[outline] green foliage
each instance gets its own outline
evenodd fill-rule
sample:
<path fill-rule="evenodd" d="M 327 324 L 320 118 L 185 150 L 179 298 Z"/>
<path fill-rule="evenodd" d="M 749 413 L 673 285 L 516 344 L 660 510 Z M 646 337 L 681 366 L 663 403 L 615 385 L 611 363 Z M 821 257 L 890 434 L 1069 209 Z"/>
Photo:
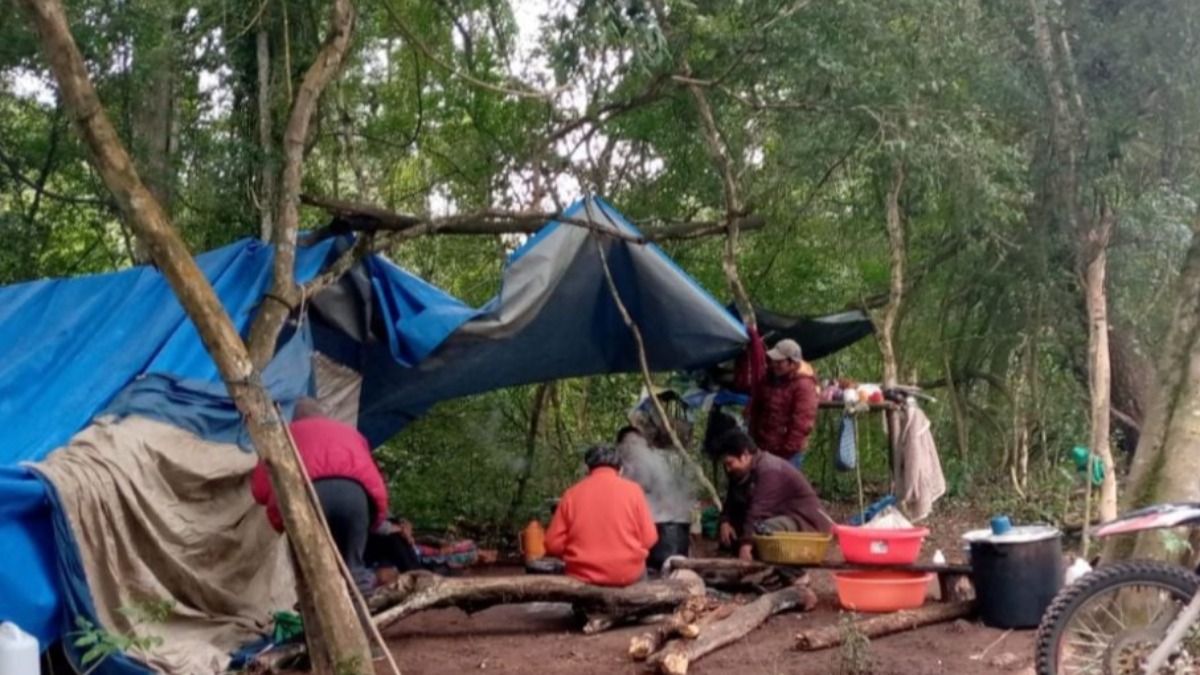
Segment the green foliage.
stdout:
<path fill-rule="evenodd" d="M 780 312 L 820 314 L 863 305 L 877 313 L 887 298 L 890 270 L 885 199 L 895 168 L 902 166 L 907 283 L 896 338 L 901 378 L 926 386 L 939 402 L 928 406 L 953 496 L 990 486 L 1005 512 L 1059 515 L 1074 508 L 1061 454 L 1087 438 L 1086 334 L 1073 237 L 1056 206 L 1050 106 L 1031 35 L 1028 3 L 939 0 L 796 2 L 666 1 L 662 18 L 646 0 L 586 0 L 530 2 L 387 0 L 388 5 L 362 3 L 347 66 L 323 97 L 306 148 L 304 191 L 421 215 L 486 208 L 546 208 L 595 190 L 639 223 L 723 218 L 723 182 L 708 153 L 685 75 L 707 92 L 744 200 L 768 225 L 742 237 L 738 261 L 753 300 Z M 278 168 L 289 103 L 324 34 L 327 8 L 319 4 L 70 0 L 72 26 L 104 103 L 143 174 L 171 188 L 170 213 L 195 251 L 258 235 L 267 173 Z M 1109 298 L 1120 405 L 1139 397 L 1124 375 L 1148 372 L 1172 318 L 1173 283 L 1196 211 L 1200 62 L 1185 58 L 1200 38 L 1200 9 L 1182 2 L 1086 0 L 1047 7 L 1071 52 L 1068 73 L 1082 119 L 1079 202 L 1111 205 L 1120 220 L 1109 254 Z M 613 434 L 641 388 L 637 377 L 609 377 L 559 383 L 530 447 L 531 387 L 443 403 L 387 444 L 380 454 L 399 510 L 432 528 L 502 522 L 531 515 L 579 475 L 578 451 Z M 54 95 L 34 37 L 20 21 L 0 27 L 0 283 L 113 270 L 130 265 L 138 253 Z M 473 305 L 494 296 L 505 259 L 523 237 L 421 237 L 388 252 L 398 263 Z M 728 298 L 720 238 L 665 243 L 666 252 L 722 301 Z M 876 381 L 883 367 L 874 344 L 867 341 L 816 365 L 821 376 Z M 169 172 L 150 170 L 146 120 L 163 85 L 170 89 Z M 814 438 L 809 473 L 827 496 L 854 492 L 830 464 L 836 436 L 823 427 Z M 880 438 L 864 435 L 863 468 L 869 485 L 883 486 L 889 473 Z M 1008 486 L 1025 457 L 1024 498 Z M 259 38 L 265 41 L 269 80 L 259 82 Z M 303 228 L 325 224 L 323 212 L 304 209 Z M 528 475 L 525 499 L 514 505 L 517 481 Z M 258 136 L 263 118 L 270 126 L 266 144 Z"/>
<path fill-rule="evenodd" d="M 76 617 L 76 631 L 72 634 L 74 647 L 83 651 L 79 662 L 87 669 L 83 675 L 88 675 L 94 671 L 107 659 L 115 655 L 132 651 L 148 653 L 164 644 L 161 637 L 145 633 L 141 628 L 147 625 L 163 624 L 174 609 L 176 601 L 158 598 L 139 602 L 131 606 L 123 606 L 117 610 L 129 623 L 128 633 L 112 633 L 81 616 Z"/>
<path fill-rule="evenodd" d="M 870 640 L 858 627 L 853 613 L 841 612 L 839 616 L 839 630 L 842 634 L 842 641 L 835 661 L 834 672 L 838 675 L 868 675 L 875 671 L 876 666 L 870 652 Z"/>

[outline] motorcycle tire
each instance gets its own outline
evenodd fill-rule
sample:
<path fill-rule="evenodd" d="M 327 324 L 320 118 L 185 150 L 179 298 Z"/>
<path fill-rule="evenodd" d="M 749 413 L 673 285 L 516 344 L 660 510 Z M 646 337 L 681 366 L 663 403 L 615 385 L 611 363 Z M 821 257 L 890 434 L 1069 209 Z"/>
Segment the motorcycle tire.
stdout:
<path fill-rule="evenodd" d="M 1121 586 L 1141 584 L 1159 586 L 1171 592 L 1181 603 L 1186 604 L 1200 589 L 1200 576 L 1182 567 L 1154 561 L 1126 561 L 1103 566 L 1089 573 L 1061 591 L 1044 614 L 1037 632 L 1036 651 L 1036 675 L 1066 675 L 1058 671 L 1059 651 L 1064 633 L 1071 624 L 1072 617 L 1093 597 Z"/>

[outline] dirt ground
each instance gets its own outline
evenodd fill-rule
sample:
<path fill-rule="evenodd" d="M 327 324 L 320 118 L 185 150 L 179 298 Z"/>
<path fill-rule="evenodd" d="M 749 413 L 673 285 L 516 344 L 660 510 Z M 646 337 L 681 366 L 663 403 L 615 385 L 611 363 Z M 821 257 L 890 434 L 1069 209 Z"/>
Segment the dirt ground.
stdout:
<path fill-rule="evenodd" d="M 572 630 L 571 611 L 559 604 L 500 606 L 469 617 L 458 610 L 436 610 L 412 617 L 391 628 L 385 635 L 405 675 L 426 675 L 467 672 L 563 674 L 638 673 L 642 670 L 625 656 L 630 638 L 640 631 L 635 626 L 588 637 Z M 1031 631 L 1004 632 L 961 620 L 873 640 L 867 650 L 872 667 L 852 672 L 881 675 L 1032 673 L 1033 635 Z M 716 675 L 729 672 L 821 675 L 843 672 L 840 648 L 810 653 L 794 651 L 794 635 L 802 629 L 838 623 L 839 613 L 828 575 L 820 574 L 813 579 L 823 602 L 813 613 L 779 615 L 741 641 L 698 661 L 690 670 L 697 675 Z"/>
<path fill-rule="evenodd" d="M 643 672 L 625 656 L 630 638 L 640 630 L 635 626 L 588 637 L 574 631 L 570 610 L 562 605 L 536 604 L 496 607 L 470 617 L 457 610 L 435 610 L 411 617 L 390 628 L 385 634 L 405 675 L 427 675 L 473 671 L 495 673 L 586 674 Z M 830 574 L 815 571 L 811 582 L 822 601 L 813 613 L 779 615 L 743 640 L 697 662 L 690 671 L 698 675 L 715 675 L 733 672 L 820 675 L 839 673 L 894 675 L 1014 673 L 1029 675 L 1033 672 L 1033 631 L 999 631 L 967 620 L 937 625 L 873 640 L 868 647 L 869 667 L 849 669 L 839 648 L 809 653 L 794 650 L 795 633 L 808 628 L 836 624 L 841 616 Z M 986 526 L 988 514 L 944 504 L 921 554 L 926 561 L 940 548 L 952 563 L 963 559 L 958 540 L 964 531 Z M 376 671 L 382 675 L 387 669 L 381 665 Z"/>

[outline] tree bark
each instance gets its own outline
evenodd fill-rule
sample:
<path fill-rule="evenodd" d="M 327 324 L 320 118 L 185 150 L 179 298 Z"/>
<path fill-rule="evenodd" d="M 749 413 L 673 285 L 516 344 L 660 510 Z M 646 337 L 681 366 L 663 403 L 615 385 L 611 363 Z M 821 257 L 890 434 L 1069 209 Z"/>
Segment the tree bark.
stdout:
<path fill-rule="evenodd" d="M 705 596 L 696 596 L 686 602 L 669 617 L 652 630 L 632 637 L 628 652 L 631 659 L 639 661 L 644 660 L 657 650 L 672 636 L 679 635 L 688 639 L 693 639 L 698 635 L 697 620 L 716 609 L 715 601 Z"/>
<path fill-rule="evenodd" d="M 251 328 L 248 346 L 253 363 L 261 369 L 271 360 L 279 332 L 292 309 L 299 304 L 300 294 L 294 278 L 295 251 L 299 221 L 298 209 L 306 138 L 317 104 L 324 89 L 340 71 L 354 26 L 355 12 L 350 0 L 333 0 L 329 31 L 316 58 L 307 71 L 297 92 L 283 137 L 283 163 L 279 189 L 278 218 L 273 231 L 274 254 L 272 286 Z"/>
<path fill-rule="evenodd" d="M 648 665 L 667 675 L 686 675 L 691 663 L 742 638 L 760 626 L 773 615 L 799 607 L 805 612 L 814 608 L 817 602 L 815 594 L 807 588 L 789 587 L 763 596 L 736 610 L 727 619 L 710 625 L 692 642 L 672 642 L 648 660 Z"/>
<path fill-rule="evenodd" d="M 1103 461 L 1105 475 L 1101 487 L 1099 511 L 1102 522 L 1115 519 L 1117 515 L 1117 494 L 1116 475 L 1110 443 L 1111 370 L 1109 358 L 1106 277 L 1107 250 L 1115 224 L 1115 215 L 1103 208 L 1098 222 L 1084 234 L 1079 246 L 1084 265 L 1083 282 L 1088 319 L 1088 341 L 1089 385 L 1091 404 L 1091 451 Z M 1085 556 L 1087 552 L 1088 535 L 1085 529 L 1083 539 Z M 1089 462 L 1086 482 L 1090 491 L 1091 466 Z"/>
<path fill-rule="evenodd" d="M 496 605 L 541 602 L 556 602 L 569 603 L 591 615 L 602 615 L 619 619 L 661 613 L 672 612 L 704 587 L 698 579 L 671 579 L 638 583 L 627 587 L 614 588 L 595 586 L 568 577 L 532 575 L 507 577 L 451 578 L 422 573 L 410 573 L 401 576 L 393 585 L 376 593 L 371 600 L 375 623 L 381 630 L 402 619 L 427 609 L 456 607 L 468 612 L 476 612 Z"/>
<path fill-rule="evenodd" d="M 1200 454 L 1194 450 L 1200 446 L 1200 418 L 1195 414 L 1200 408 L 1200 302 L 1200 219 L 1199 215 L 1192 225 L 1193 236 L 1177 281 L 1175 301 L 1171 325 L 1157 364 L 1157 382 L 1151 392 L 1149 409 L 1133 461 L 1123 509 L 1127 510 L 1164 502 L 1200 500 L 1200 484 L 1194 478 L 1200 474 Z M 1158 558 L 1184 564 L 1187 551 L 1168 552 L 1158 532 L 1150 531 L 1134 538 L 1116 537 L 1107 540 L 1103 557 L 1106 561 L 1134 557 Z"/>
<path fill-rule="evenodd" d="M 542 415 L 553 392 L 554 383 L 544 383 L 537 386 L 534 393 L 528 431 L 526 438 L 526 452 L 521 472 L 517 480 L 517 486 L 505 520 L 511 528 L 516 525 L 516 516 L 524 500 L 528 483 L 533 471 L 533 467 L 541 424 Z"/>
<path fill-rule="evenodd" d="M 918 609 L 902 611 L 874 616 L 855 622 L 853 631 L 868 638 L 876 638 L 928 625 L 970 616 L 974 609 L 973 602 L 959 602 L 951 604 L 938 603 L 926 605 Z M 849 632 L 842 625 L 826 625 L 797 634 L 797 648 L 802 651 L 814 651 L 826 649 L 842 644 Z"/>
<path fill-rule="evenodd" d="M 17 0 L 37 32 L 47 62 L 58 83 L 63 102 L 70 111 L 96 169 L 140 240 L 145 242 L 151 256 L 196 327 L 245 421 L 252 442 L 265 462 L 280 503 L 281 513 L 306 578 L 319 581 L 311 589 L 317 616 L 306 618 L 315 622 L 328 643 L 333 663 L 369 665 L 365 639 L 338 573 L 337 553 L 328 546 L 318 527 L 317 515 L 307 500 L 305 479 L 290 449 L 287 433 L 248 353 L 226 311 L 156 199 L 141 180 L 99 100 L 69 26 L 60 0 Z"/>
<path fill-rule="evenodd" d="M 899 384 L 899 368 L 895 347 L 895 333 L 903 299 L 906 256 L 906 243 L 905 230 L 900 208 L 899 197 L 905 178 L 903 163 L 897 162 L 893 168 L 891 186 L 886 195 L 886 228 L 889 242 L 890 276 L 889 299 L 884 311 L 884 315 L 878 336 L 883 362 L 883 378 L 885 387 L 893 387 Z"/>
<path fill-rule="evenodd" d="M 272 108 L 273 100 L 269 35 L 264 17 L 260 16 L 256 30 L 256 42 L 258 137 L 260 164 L 260 191 L 258 203 L 260 214 L 260 238 L 265 244 L 272 241 L 274 229 L 274 214 L 276 206 L 277 174 L 276 170 Z"/>

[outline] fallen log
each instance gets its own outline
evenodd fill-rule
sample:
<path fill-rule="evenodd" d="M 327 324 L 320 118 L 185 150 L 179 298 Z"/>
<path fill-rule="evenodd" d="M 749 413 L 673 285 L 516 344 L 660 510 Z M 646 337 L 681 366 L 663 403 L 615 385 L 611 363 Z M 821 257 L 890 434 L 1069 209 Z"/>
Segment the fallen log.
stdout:
<path fill-rule="evenodd" d="M 880 637 L 920 627 L 965 617 L 970 615 L 974 607 L 973 602 L 957 602 L 955 603 L 935 603 L 926 605 L 918 609 L 878 615 L 856 621 L 850 629 L 840 625 L 831 625 L 810 629 L 797 634 L 797 648 L 802 651 L 813 651 L 825 649 L 840 645 L 850 633 L 860 634 L 868 638 Z"/>
<path fill-rule="evenodd" d="M 616 622 L 647 615 L 670 613 L 697 593 L 703 593 L 703 583 L 695 576 L 644 582 L 621 588 L 601 587 L 584 583 L 568 577 L 542 576 L 523 576 L 476 578 L 449 578 L 425 574 L 407 574 L 402 576 L 383 593 L 389 606 L 373 616 L 373 624 L 382 629 L 408 616 L 427 609 L 453 607 L 472 613 L 497 605 L 542 602 L 568 603 L 590 617 L 603 616 Z M 376 601 L 375 607 L 382 609 L 386 601 Z"/>
<path fill-rule="evenodd" d="M 703 596 L 698 596 L 690 599 L 667 619 L 658 625 L 655 629 L 631 638 L 629 654 L 632 659 L 640 661 L 646 659 L 671 637 L 675 635 L 694 639 L 697 633 L 697 623 L 704 614 L 715 607 L 715 601 Z"/>
<path fill-rule="evenodd" d="M 714 558 L 690 558 L 676 557 L 670 559 L 667 565 L 670 570 L 689 570 L 698 574 L 708 586 L 729 589 L 753 588 L 761 592 L 765 589 L 773 590 L 788 584 L 788 580 L 780 574 L 776 567 L 759 561 L 746 561 L 738 559 Z"/>
<path fill-rule="evenodd" d="M 700 632 L 698 638 L 692 641 L 675 640 L 648 659 L 647 663 L 650 668 L 666 675 L 686 675 L 691 663 L 742 638 L 764 623 L 771 616 L 798 607 L 807 612 L 817 605 L 817 596 L 809 588 L 792 586 L 763 596 L 754 601 L 735 610 L 728 618 L 712 624 Z"/>

